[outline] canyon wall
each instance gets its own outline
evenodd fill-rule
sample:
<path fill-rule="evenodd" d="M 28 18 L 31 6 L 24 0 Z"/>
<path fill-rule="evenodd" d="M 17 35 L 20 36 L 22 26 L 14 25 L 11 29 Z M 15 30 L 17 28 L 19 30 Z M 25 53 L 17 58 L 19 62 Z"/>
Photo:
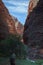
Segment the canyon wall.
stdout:
<path fill-rule="evenodd" d="M 28 8 L 28 15 L 27 15 L 27 18 L 24 26 L 24 34 L 23 35 L 24 42 L 27 45 L 31 48 L 31 50 L 30 50 L 30 54 L 32 56 L 32 54 L 33 54 L 34 57 L 36 58 L 37 55 L 40 56 L 38 58 L 43 58 L 43 53 L 40 50 L 43 49 L 43 0 L 30 0 L 30 3 Z M 36 54 L 36 56 L 34 56 L 33 51 L 34 51 L 34 53 Z M 35 49 L 37 52 L 35 52 Z M 32 49 L 34 50 L 32 51 Z M 40 54 L 42 54 L 40 55 Z M 29 53 L 29 52 L 28 52 Z M 32 53 L 32 54 L 31 53 Z M 31 58 L 32 58 L 32 57 Z"/>
<path fill-rule="evenodd" d="M 15 34 L 22 35 L 23 31 L 23 29 L 19 27 L 21 27 L 24 26 L 20 24 L 22 23 L 19 23 L 19 21 L 17 21 L 15 17 L 13 18 L 15 19 L 13 19 L 8 10 L 2 1 L 3 0 L 0 0 L 0 39 L 4 39 L 5 38 L 10 34 L 14 34 L 15 36 Z M 17 25 L 16 27 L 16 22 L 18 22 L 18 24 L 18 27 Z M 17 29 L 15 28 L 17 27 Z M 21 31 L 21 29 L 22 29 L 22 30 Z"/>
<path fill-rule="evenodd" d="M 17 18 L 13 17 L 12 17 L 15 24 L 15 29 L 16 27 L 17 34 L 22 36 L 23 35 L 23 31 L 24 27 L 23 24 L 20 23 Z"/>

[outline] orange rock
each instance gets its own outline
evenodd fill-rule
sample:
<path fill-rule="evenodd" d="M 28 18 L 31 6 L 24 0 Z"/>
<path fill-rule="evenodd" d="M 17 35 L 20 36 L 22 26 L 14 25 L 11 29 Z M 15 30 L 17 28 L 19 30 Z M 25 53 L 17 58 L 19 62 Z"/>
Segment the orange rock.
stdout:
<path fill-rule="evenodd" d="M 7 9 L 2 1 L 3 0 L 0 0 L 0 40 L 2 36 L 2 38 L 7 37 L 7 36 L 9 33 L 14 34 L 16 34 L 15 24 L 12 18 Z"/>

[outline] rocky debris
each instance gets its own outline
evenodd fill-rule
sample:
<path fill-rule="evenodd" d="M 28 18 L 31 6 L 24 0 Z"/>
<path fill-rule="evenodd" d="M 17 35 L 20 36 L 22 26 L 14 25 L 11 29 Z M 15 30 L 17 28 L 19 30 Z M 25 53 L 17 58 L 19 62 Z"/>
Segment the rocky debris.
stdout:
<path fill-rule="evenodd" d="M 37 55 L 38 55 L 39 57 L 38 57 L 37 56 L 35 57 L 36 58 L 36 57 L 39 58 L 40 57 L 40 58 L 43 58 L 41 57 L 43 55 L 42 51 L 43 51 L 43 0 L 30 0 L 30 3 L 28 8 L 28 16 L 27 16 L 26 22 L 24 26 L 24 34 L 23 34 L 24 43 L 27 44 L 30 48 L 34 48 L 34 47 L 37 48 L 38 47 L 39 50 L 38 50 L 38 53 L 36 52 Z M 42 49 L 42 51 L 40 51 L 40 49 Z M 40 53 L 38 54 L 38 53 Z M 35 51 L 35 50 L 34 51 Z M 32 51 L 31 51 L 32 52 Z M 34 54 L 34 53 L 33 54 Z M 31 55 L 32 55 L 32 54 Z"/>

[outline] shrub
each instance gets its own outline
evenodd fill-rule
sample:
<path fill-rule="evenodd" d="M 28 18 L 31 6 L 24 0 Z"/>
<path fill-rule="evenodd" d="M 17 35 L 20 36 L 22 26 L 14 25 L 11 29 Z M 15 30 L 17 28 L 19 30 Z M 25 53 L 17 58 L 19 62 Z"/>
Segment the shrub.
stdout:
<path fill-rule="evenodd" d="M 10 54 L 10 50 L 14 51 L 15 53 L 18 58 L 22 58 L 23 56 L 23 59 L 26 55 L 26 51 L 25 46 L 20 40 L 20 36 L 13 35 L 9 35 L 6 39 L 1 41 L 0 46 L 0 56 L 9 56 Z"/>

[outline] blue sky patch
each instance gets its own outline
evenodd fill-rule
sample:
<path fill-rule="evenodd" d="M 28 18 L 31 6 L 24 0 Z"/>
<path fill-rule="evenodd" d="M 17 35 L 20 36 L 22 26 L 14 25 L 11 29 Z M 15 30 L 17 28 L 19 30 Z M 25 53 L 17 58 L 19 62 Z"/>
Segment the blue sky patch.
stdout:
<path fill-rule="evenodd" d="M 9 12 L 12 16 L 17 17 L 18 20 L 23 24 L 24 24 L 26 19 L 28 8 L 29 0 L 3 0 L 3 1 L 5 5 L 9 11 Z"/>

